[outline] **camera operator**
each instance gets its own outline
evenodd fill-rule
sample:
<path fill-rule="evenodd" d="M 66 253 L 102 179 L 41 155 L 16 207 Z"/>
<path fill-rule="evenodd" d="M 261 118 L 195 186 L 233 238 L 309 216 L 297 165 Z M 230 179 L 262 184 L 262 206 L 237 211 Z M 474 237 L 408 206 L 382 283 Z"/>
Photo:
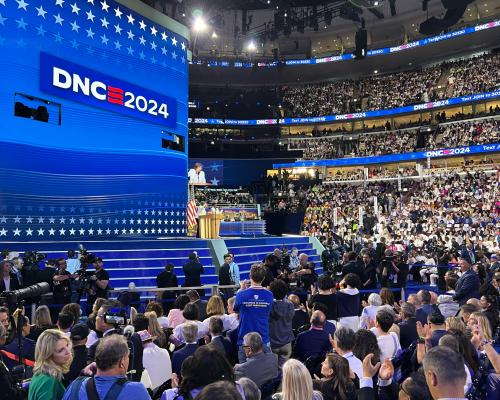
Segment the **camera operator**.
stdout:
<path fill-rule="evenodd" d="M 12 271 L 12 265 L 10 261 L 5 260 L 0 262 L 0 273 L 2 277 L 0 280 L 0 293 L 7 291 L 11 291 L 15 290 L 20 289 L 20 284 L 18 280 L 16 275 Z"/>
<path fill-rule="evenodd" d="M 3 354 L 4 353 L 0 352 L 0 387 L 2 391 L 2 398 L 13 400 L 21 400 L 25 398 L 25 397 L 22 391 L 16 384 L 8 369 L 3 361 Z M 4 325 L 0 323 L 0 348 L 5 345 L 7 335 L 7 331 Z"/>
<path fill-rule="evenodd" d="M 52 259 L 48 259 L 45 264 L 45 268 L 39 271 L 37 278 L 37 283 L 46 282 L 50 285 L 50 290 L 53 291 L 54 283 L 54 282 L 53 278 L 57 271 L 56 266 L 56 260 Z"/>
<path fill-rule="evenodd" d="M 71 280 L 76 278 L 77 274 L 74 275 L 67 271 L 67 261 L 63 258 L 59 258 L 57 261 L 57 270 L 53 278 L 54 285 L 53 292 L 54 302 L 57 306 L 57 313 L 62 309 L 63 305 L 71 302 L 72 293 L 71 290 Z"/>
<path fill-rule="evenodd" d="M 87 310 L 91 309 L 93 304 L 97 298 L 108 298 L 109 274 L 104 270 L 103 265 L 103 259 L 100 257 L 96 257 L 94 263 L 95 269 L 95 273 L 90 277 L 90 281 L 91 285 L 88 291 L 87 304 Z"/>
<path fill-rule="evenodd" d="M 114 334 L 123 335 L 129 328 L 127 326 L 123 331 L 117 321 L 122 317 L 115 312 L 115 309 L 120 309 L 121 305 L 118 301 L 109 300 L 102 305 L 97 312 L 95 325 L 98 336 L 103 338 Z M 143 370 L 142 357 L 143 359 L 143 351 L 142 342 L 139 335 L 137 333 L 128 334 L 128 342 L 130 350 L 130 362 L 129 369 L 130 379 L 134 381 L 140 381 Z M 101 338 L 88 348 L 88 362 L 95 362 L 96 350 Z M 126 318 L 123 318 L 122 322 L 126 323 Z M 126 315 L 123 312 L 123 317 Z M 133 327 L 130 331 L 133 332 Z"/>
<path fill-rule="evenodd" d="M 382 270 L 381 277 L 381 287 L 392 287 L 392 284 L 397 282 L 397 274 L 399 273 L 399 269 L 395 261 L 392 250 L 388 249 L 384 251 L 384 256 L 380 264 L 381 270 Z"/>

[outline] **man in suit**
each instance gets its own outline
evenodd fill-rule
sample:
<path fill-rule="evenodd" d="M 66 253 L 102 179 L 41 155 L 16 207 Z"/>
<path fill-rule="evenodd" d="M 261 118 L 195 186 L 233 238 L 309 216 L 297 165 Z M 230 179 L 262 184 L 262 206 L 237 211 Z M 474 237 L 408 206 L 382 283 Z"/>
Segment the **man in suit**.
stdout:
<path fill-rule="evenodd" d="M 238 379 L 245 377 L 250 379 L 260 388 L 267 382 L 277 377 L 279 373 L 278 357 L 272 353 L 264 353 L 264 348 L 262 338 L 258 332 L 250 332 L 245 335 L 243 339 L 243 347 L 246 358 L 246 362 L 240 364 L 236 364 L 234 368 L 235 378 Z"/>
<path fill-rule="evenodd" d="M 18 280 L 16 275 L 12 271 L 12 266 L 11 261 L 5 260 L 0 262 L 0 273 L 2 277 L 0 280 L 0 293 L 7 291 L 11 291 L 16 290 L 20 288 L 20 284 Z"/>
<path fill-rule="evenodd" d="M 305 311 L 305 306 L 301 303 L 300 298 L 295 294 L 289 294 L 288 299 L 294 306 L 295 311 L 294 312 L 294 316 L 292 322 L 292 330 L 296 330 L 305 325 L 309 323 L 309 316 L 306 310 Z"/>
<path fill-rule="evenodd" d="M 232 359 L 233 347 L 229 339 L 222 336 L 223 330 L 223 322 L 221 318 L 217 317 L 211 317 L 209 321 L 209 329 L 210 341 L 209 346 L 214 348 L 226 357 L 229 361 Z"/>
<path fill-rule="evenodd" d="M 345 277 L 347 274 L 352 273 L 356 274 L 359 278 L 360 282 L 364 282 L 364 272 L 362 266 L 357 263 L 357 256 L 355 252 L 349 252 L 346 257 L 347 257 L 347 262 L 342 268 L 342 277 Z"/>
<path fill-rule="evenodd" d="M 400 314 L 402 321 L 399 325 L 400 331 L 400 343 L 402 348 L 405 349 L 409 347 L 411 343 L 415 342 L 418 338 L 418 335 L 416 325 L 417 321 L 415 317 L 416 312 L 415 307 L 413 304 L 406 302 L 401 305 L 401 309 Z"/>
<path fill-rule="evenodd" d="M 310 322 L 311 322 L 311 328 L 307 331 L 300 333 L 296 339 L 294 351 L 294 357 L 298 359 L 302 362 L 305 362 L 310 356 L 322 356 L 331 349 L 331 346 L 329 334 L 324 329 L 326 318 L 325 314 L 318 310 L 313 312 Z"/>
<path fill-rule="evenodd" d="M 190 290 L 186 293 L 190 300 L 190 303 L 195 304 L 198 309 L 199 317 L 198 321 L 204 321 L 207 317 L 206 309 L 207 307 L 207 301 L 200 299 L 200 296 L 198 291 L 194 290 Z"/>
<path fill-rule="evenodd" d="M 192 252 L 189 256 L 188 262 L 183 266 L 183 271 L 185 275 L 185 280 L 184 287 L 192 287 L 201 286 L 201 274 L 204 273 L 204 269 L 202 265 L 199 261 L 199 258 L 196 252 Z M 204 295 L 204 289 L 198 289 L 200 296 Z"/>
<path fill-rule="evenodd" d="M 193 355 L 198 347 L 198 327 L 196 323 L 192 322 L 185 322 L 182 327 L 182 334 L 186 343 L 184 347 L 174 351 L 172 355 L 172 372 L 180 376 L 182 364 L 186 358 Z"/>
<path fill-rule="evenodd" d="M 479 292 L 480 282 L 478 275 L 473 271 L 472 266 L 471 260 L 466 253 L 462 253 L 462 257 L 459 258 L 459 264 L 462 274 L 457 282 L 455 290 L 455 294 L 452 299 L 458 302 L 460 306 L 466 303 L 468 299 L 475 298 L 480 298 Z"/>
<path fill-rule="evenodd" d="M 420 321 L 424 326 L 427 322 L 427 315 L 423 309 L 421 308 L 422 304 L 422 303 L 421 299 L 419 295 L 415 293 L 408 295 L 408 297 L 407 302 L 411 304 L 415 307 L 415 317 L 417 321 Z"/>

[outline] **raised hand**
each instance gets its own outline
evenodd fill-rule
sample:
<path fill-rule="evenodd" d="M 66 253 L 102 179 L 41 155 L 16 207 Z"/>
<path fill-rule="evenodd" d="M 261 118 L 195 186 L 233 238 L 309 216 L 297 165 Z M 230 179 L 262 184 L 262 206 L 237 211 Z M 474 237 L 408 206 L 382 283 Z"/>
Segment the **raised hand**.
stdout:
<path fill-rule="evenodd" d="M 379 361 L 376 365 L 372 365 L 372 359 L 374 355 L 375 354 L 371 353 L 364 358 L 362 363 L 363 367 L 363 378 L 373 378 L 379 369 L 381 365 Z"/>

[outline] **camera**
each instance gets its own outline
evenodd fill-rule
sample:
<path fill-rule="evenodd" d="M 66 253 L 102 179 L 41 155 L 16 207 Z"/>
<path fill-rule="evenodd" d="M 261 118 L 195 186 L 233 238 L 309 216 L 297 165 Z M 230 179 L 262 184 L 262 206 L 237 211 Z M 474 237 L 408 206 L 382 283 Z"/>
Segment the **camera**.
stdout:
<path fill-rule="evenodd" d="M 46 254 L 40 252 L 34 251 L 28 251 L 24 253 L 24 258 L 23 258 L 25 266 L 26 265 L 35 265 L 47 258 Z"/>
<path fill-rule="evenodd" d="M 104 316 L 105 323 L 111 325 L 124 326 L 127 324 L 127 320 L 126 313 L 124 310 L 116 309 L 110 309 Z"/>

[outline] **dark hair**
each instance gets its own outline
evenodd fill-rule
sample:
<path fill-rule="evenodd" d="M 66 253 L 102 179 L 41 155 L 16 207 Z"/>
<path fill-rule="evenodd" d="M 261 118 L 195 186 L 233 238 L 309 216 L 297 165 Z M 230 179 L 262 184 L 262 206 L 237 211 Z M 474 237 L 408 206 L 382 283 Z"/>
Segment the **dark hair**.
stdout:
<path fill-rule="evenodd" d="M 391 307 L 394 305 L 394 301 L 395 301 L 393 292 L 388 288 L 381 288 L 380 293 L 379 293 L 382 300 L 382 305 L 390 305 Z"/>
<path fill-rule="evenodd" d="M 75 303 L 68 303 L 62 308 L 61 312 L 65 312 L 70 313 L 73 315 L 73 319 L 74 319 L 73 323 L 77 323 L 80 320 L 81 316 L 81 309 L 79 304 Z"/>
<path fill-rule="evenodd" d="M 409 378 L 403 381 L 402 385 L 404 385 L 404 390 L 409 396 L 411 400 L 426 400 L 431 399 L 431 395 L 429 391 L 428 387 L 426 383 L 422 368 L 417 371 L 412 373 Z M 404 382 L 407 382 L 406 385 Z"/>
<path fill-rule="evenodd" d="M 165 271 L 171 273 L 174 271 L 175 267 L 172 263 L 167 263 L 165 266 Z"/>
<path fill-rule="evenodd" d="M 344 281 L 346 284 L 347 285 L 355 288 L 359 288 L 361 285 L 361 281 L 357 274 L 351 273 L 349 273 L 344 277 Z"/>
<path fill-rule="evenodd" d="M 222 334 L 223 330 L 223 322 L 221 318 L 215 316 L 210 318 L 209 323 L 209 330 L 211 334 L 215 334 L 217 335 Z"/>
<path fill-rule="evenodd" d="M 459 352 L 464 358 L 466 365 L 471 368 L 474 373 L 473 376 L 478 372 L 479 368 L 479 364 L 478 364 L 476 352 L 470 341 L 462 331 L 457 329 L 449 329 L 447 334 L 453 335 L 457 339 L 459 347 Z"/>
<path fill-rule="evenodd" d="M 427 320 L 428 322 L 434 325 L 443 325 L 445 322 L 445 318 L 441 313 L 440 311 L 434 311 L 429 314 L 428 313 Z"/>
<path fill-rule="evenodd" d="M 254 282 L 258 283 L 262 283 L 264 280 L 266 276 L 266 270 L 264 266 L 262 264 L 258 263 L 259 264 L 253 264 L 251 267 L 250 273 L 250 277 Z"/>
<path fill-rule="evenodd" d="M 67 251 L 67 254 L 68 258 L 73 258 L 75 255 L 75 251 L 71 249 Z"/>
<path fill-rule="evenodd" d="M 164 316 L 164 311 L 161 303 L 156 301 L 150 301 L 147 305 L 145 312 L 152 311 L 156 312 L 157 318 Z"/>
<path fill-rule="evenodd" d="M 350 371 L 349 364 L 346 358 L 336 353 L 329 353 L 326 357 L 329 366 L 334 372 L 333 376 L 329 379 L 322 382 L 321 388 L 321 392 L 329 394 L 328 398 L 334 398 L 344 400 L 351 398 L 355 392 L 355 388 L 354 384 L 350 378 Z"/>
<path fill-rule="evenodd" d="M 100 339 L 97 345 L 95 356 L 96 366 L 101 370 L 106 371 L 110 369 L 129 353 L 128 345 L 125 337 L 118 335 L 110 335 Z"/>
<path fill-rule="evenodd" d="M 463 312 L 469 314 L 480 311 L 480 310 L 476 305 L 472 304 L 466 304 L 468 303 L 464 304 L 460 307 L 461 312 Z"/>
<path fill-rule="evenodd" d="M 70 328 L 73 325 L 74 321 L 75 323 L 73 314 L 72 314 L 68 312 L 60 312 L 58 316 L 57 325 L 58 323 L 59 328 L 65 330 Z"/>
<path fill-rule="evenodd" d="M 419 293 L 423 303 L 425 304 L 429 304 L 431 301 L 431 295 L 429 291 L 425 289 L 423 289 L 419 291 Z"/>
<path fill-rule="evenodd" d="M 193 252 L 189 254 L 189 257 L 188 255 L 189 260 L 196 260 L 197 258 L 197 253 Z"/>
<path fill-rule="evenodd" d="M 348 260 L 351 261 L 355 261 L 357 258 L 357 256 L 355 252 L 349 252 L 348 255 Z"/>
<path fill-rule="evenodd" d="M 181 294 L 175 300 L 173 308 L 176 309 L 183 310 L 188 303 L 190 302 L 190 297 L 185 294 Z"/>
<path fill-rule="evenodd" d="M 133 324 L 134 327 L 136 332 L 142 331 L 143 330 L 147 330 L 149 326 L 149 319 L 142 313 L 138 313 L 135 317 Z"/>
<path fill-rule="evenodd" d="M 337 342 L 337 346 L 341 349 L 345 351 L 350 351 L 353 349 L 355 341 L 354 335 L 354 331 L 352 329 L 344 327 L 340 327 L 340 328 L 336 330 L 334 334 L 334 338 Z"/>
<path fill-rule="evenodd" d="M 458 275 L 452 273 L 446 276 L 445 277 L 445 281 L 447 289 L 451 290 L 455 290 L 457 282 L 459 278 Z"/>
<path fill-rule="evenodd" d="M 62 257 L 60 258 L 58 258 L 56 262 L 57 264 L 58 265 L 60 264 L 58 263 L 65 262 L 66 262 L 66 259 Z"/>
<path fill-rule="evenodd" d="M 331 289 L 335 287 L 335 283 L 333 279 L 328 275 L 320 275 L 317 282 L 319 290 L 327 290 Z"/>
<path fill-rule="evenodd" d="M 273 294 L 273 295 L 276 300 L 280 300 L 284 299 L 288 291 L 288 287 L 286 283 L 280 279 L 277 279 L 270 283 L 270 289 Z"/>
<path fill-rule="evenodd" d="M 374 355 L 372 361 L 373 363 L 377 363 L 380 359 L 380 347 L 379 349 L 377 338 L 373 332 L 369 330 L 361 329 L 354 334 L 354 346 L 352 350 L 354 355 L 362 361 L 368 354 L 373 353 Z"/>
<path fill-rule="evenodd" d="M 465 369 L 458 367 L 464 364 L 464 359 L 460 354 L 444 346 L 435 346 L 427 351 L 424 357 L 423 362 L 424 371 L 426 374 L 429 370 L 438 377 L 438 381 L 450 385 L 465 384 L 466 378 L 466 374 Z"/>
<path fill-rule="evenodd" d="M 191 399 L 190 391 L 196 388 L 204 387 L 212 383 L 223 380 L 234 382 L 234 373 L 231 366 L 224 356 L 219 351 L 208 346 L 200 346 L 195 352 L 192 357 L 188 370 L 181 383 L 178 390 L 178 395 L 186 399 Z"/>
<path fill-rule="evenodd" d="M 224 259 L 228 257 L 232 257 L 232 254 L 230 253 L 226 253 L 226 255 L 225 253 L 223 257 Z"/>
<path fill-rule="evenodd" d="M 196 396 L 196 400 L 211 400 L 215 399 L 220 400 L 242 400 L 242 398 L 236 387 L 235 383 L 226 380 L 222 381 L 218 381 L 210 384 L 204 387 L 202 391 Z"/>
<path fill-rule="evenodd" d="M 377 312 L 376 316 L 376 320 L 379 325 L 381 330 L 384 332 L 388 332 L 391 328 L 394 322 L 394 317 L 392 313 L 386 309 L 382 308 Z"/>
<path fill-rule="evenodd" d="M 195 321 L 198 320 L 199 316 L 199 311 L 197 305 L 196 305 L 192 303 L 188 303 L 184 308 L 183 313 L 183 317 L 187 320 Z"/>
<path fill-rule="evenodd" d="M 328 315 L 328 308 L 324 303 L 320 302 L 314 302 L 313 305 L 312 310 L 314 311 L 318 310 L 323 312 L 326 315 L 324 316 Z"/>

